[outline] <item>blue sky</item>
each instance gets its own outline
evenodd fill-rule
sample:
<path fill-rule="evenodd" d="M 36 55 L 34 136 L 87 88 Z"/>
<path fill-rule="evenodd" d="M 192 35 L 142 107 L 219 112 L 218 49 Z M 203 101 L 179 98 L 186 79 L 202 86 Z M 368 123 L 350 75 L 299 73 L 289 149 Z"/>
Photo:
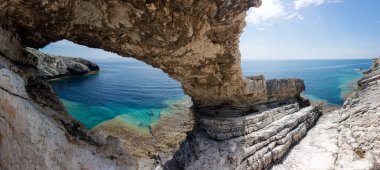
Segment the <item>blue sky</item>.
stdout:
<path fill-rule="evenodd" d="M 263 5 L 259 8 L 250 10 L 246 19 L 247 25 L 241 38 L 240 48 L 243 59 L 336 59 L 347 58 L 351 59 L 356 58 L 373 58 L 380 55 L 380 0 L 263 0 Z"/>
<path fill-rule="evenodd" d="M 240 48 L 243 60 L 248 59 L 341 59 L 372 58 L 380 56 L 380 0 L 263 0 L 263 5 L 259 8 L 253 8 L 248 11 L 246 20 L 247 25 L 240 39 Z M 89 59 L 108 59 L 117 57 L 116 54 L 110 53 L 97 49 L 91 49 L 84 46 L 79 46 L 64 40 L 45 47 L 42 51 L 54 54 L 58 54 L 70 56 L 83 57 Z"/>

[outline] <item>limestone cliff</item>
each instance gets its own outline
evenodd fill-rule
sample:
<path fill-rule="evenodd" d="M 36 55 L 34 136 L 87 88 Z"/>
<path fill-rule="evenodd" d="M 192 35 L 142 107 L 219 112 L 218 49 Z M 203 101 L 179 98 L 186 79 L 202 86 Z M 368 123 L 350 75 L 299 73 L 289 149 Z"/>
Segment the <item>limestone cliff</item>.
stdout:
<path fill-rule="evenodd" d="M 380 59 L 378 58 L 373 61 L 371 69 L 365 73 L 364 77 L 358 82 L 359 88 L 352 96 L 345 101 L 343 107 L 335 111 L 324 113 L 314 128 L 310 130 L 305 138 L 291 150 L 285 159 L 273 166 L 272 169 L 277 170 L 288 170 L 286 169 L 302 170 L 306 169 L 311 170 L 333 169 L 356 170 L 380 169 L 380 149 L 379 136 L 380 130 L 379 126 L 380 118 L 380 79 L 378 78 L 380 75 L 379 65 Z"/>
<path fill-rule="evenodd" d="M 338 147 L 340 148 L 338 154 L 336 165 L 337 169 L 380 169 L 380 129 L 379 125 L 380 119 L 380 85 L 379 87 L 380 79 L 380 72 L 379 68 L 380 58 L 375 59 L 371 68 L 358 83 L 359 83 L 359 89 L 354 96 L 346 100 L 340 111 Z"/>
<path fill-rule="evenodd" d="M 76 76 L 89 74 L 99 72 L 99 66 L 94 63 L 84 59 L 80 58 L 76 58 L 60 56 L 50 55 L 31 48 L 26 48 L 27 55 L 31 55 L 30 58 L 34 57 L 38 59 L 38 64 L 36 65 L 38 72 L 39 76 L 44 79 L 52 79 L 72 76 Z"/>
<path fill-rule="evenodd" d="M 89 133 L 81 124 L 70 117 L 67 113 L 50 86 L 45 82 L 39 78 L 38 72 L 32 61 L 37 61 L 26 56 L 24 62 L 18 62 L 10 61 L 11 56 L 15 54 L 25 52 L 18 44 L 12 44 L 13 39 L 8 32 L 0 28 L 0 69 L 0 169 L 95 169 L 136 169 L 138 166 L 132 157 L 121 148 L 114 144 L 118 141 L 112 136 L 103 136 L 103 140 L 96 135 Z M 13 48 L 18 51 L 9 51 Z"/>

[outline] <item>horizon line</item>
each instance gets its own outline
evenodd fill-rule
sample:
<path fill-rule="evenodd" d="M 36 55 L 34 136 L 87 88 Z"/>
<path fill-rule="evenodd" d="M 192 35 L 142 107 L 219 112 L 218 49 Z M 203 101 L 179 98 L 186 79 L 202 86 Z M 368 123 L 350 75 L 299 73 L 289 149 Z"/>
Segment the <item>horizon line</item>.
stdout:
<path fill-rule="evenodd" d="M 276 58 L 272 59 L 256 58 L 241 58 L 242 61 L 247 60 L 265 60 L 269 61 L 278 60 L 372 60 L 380 57 L 374 57 L 372 58 Z"/>

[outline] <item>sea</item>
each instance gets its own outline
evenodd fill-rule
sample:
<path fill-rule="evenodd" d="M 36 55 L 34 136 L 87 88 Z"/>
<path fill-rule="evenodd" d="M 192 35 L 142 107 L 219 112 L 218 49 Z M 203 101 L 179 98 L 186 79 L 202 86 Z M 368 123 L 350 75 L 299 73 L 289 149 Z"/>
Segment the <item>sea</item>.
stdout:
<path fill-rule="evenodd" d="M 90 129 L 106 121 L 117 117 L 126 123 L 135 126 L 148 129 L 151 124 L 158 121 L 163 110 L 167 109 L 170 104 L 180 101 L 187 97 L 182 90 L 181 85 L 159 69 L 150 66 L 140 61 L 128 58 L 115 58 L 107 60 L 92 60 L 102 68 L 98 74 L 67 78 L 51 81 L 51 84 L 70 114 L 76 119 L 83 123 L 85 127 Z M 267 79 L 284 78 L 300 78 L 304 80 L 307 89 L 303 92 L 304 96 L 314 101 L 323 101 L 332 105 L 340 105 L 344 102 L 344 97 L 355 89 L 356 81 L 362 77 L 362 71 L 370 68 L 371 64 L 371 60 L 367 59 L 359 60 L 243 60 L 241 64 L 244 76 L 263 74 Z"/>

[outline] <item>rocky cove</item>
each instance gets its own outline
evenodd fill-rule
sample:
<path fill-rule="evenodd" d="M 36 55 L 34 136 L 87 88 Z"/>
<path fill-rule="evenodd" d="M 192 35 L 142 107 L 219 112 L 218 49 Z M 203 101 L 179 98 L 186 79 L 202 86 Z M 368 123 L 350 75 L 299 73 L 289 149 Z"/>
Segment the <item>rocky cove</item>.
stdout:
<path fill-rule="evenodd" d="M 316 152 L 330 156 L 325 159 L 327 169 L 378 169 L 377 123 L 378 119 L 377 89 L 378 65 L 376 59 L 373 67 L 359 83 L 359 91 L 347 100 L 341 109 L 330 114 L 322 114 L 319 107 L 311 105 L 299 95 L 305 88 L 302 79 L 267 80 L 262 76 L 243 77 L 241 72 L 238 39 L 244 25 L 245 11 L 250 7 L 258 7 L 261 1 L 242 1 L 238 3 L 230 3 L 222 1 L 182 1 L 178 2 L 154 1 L 145 2 L 139 1 L 128 2 L 120 1 L 60 1 L 6 1 L 0 2 L 0 37 L 0 74 L 0 121 L 0 168 L 5 169 L 86 169 L 233 169 L 296 168 L 304 169 L 307 163 L 303 162 L 297 153 L 306 153 L 316 145 L 306 143 L 321 135 L 318 129 L 334 131 L 322 139 L 329 152 L 319 146 L 314 148 Z M 100 131 L 106 127 L 89 131 L 69 115 L 50 86 L 43 78 L 36 67 L 39 61 L 38 56 L 29 54 L 27 47 L 39 48 L 49 43 L 61 39 L 68 39 L 78 43 L 112 51 L 124 56 L 132 56 L 162 70 L 181 83 L 184 90 L 191 98 L 193 105 L 191 109 L 195 115 L 194 122 L 186 126 L 172 117 L 165 118 L 169 122 L 177 122 L 179 127 L 184 127 L 179 139 L 173 144 L 166 144 L 156 153 L 156 148 L 140 157 L 131 151 L 138 143 L 126 144 L 124 139 L 116 136 L 111 125 L 109 132 Z M 165 138 L 162 129 L 176 129 L 165 123 L 157 126 L 156 136 Z M 186 121 L 188 109 L 182 109 L 184 114 L 178 116 Z M 182 107 L 189 108 L 192 104 L 190 103 Z M 315 128 L 308 132 L 317 121 Z M 325 116 L 334 117 L 335 121 L 328 118 Z"/>

